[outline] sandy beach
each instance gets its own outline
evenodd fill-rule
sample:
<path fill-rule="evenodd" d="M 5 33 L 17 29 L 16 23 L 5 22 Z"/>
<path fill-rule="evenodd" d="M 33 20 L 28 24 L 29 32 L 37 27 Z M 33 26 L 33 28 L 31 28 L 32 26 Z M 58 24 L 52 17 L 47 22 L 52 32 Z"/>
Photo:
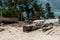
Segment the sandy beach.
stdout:
<path fill-rule="evenodd" d="M 42 32 L 41 29 L 40 29 L 33 31 L 26 33 L 28 32 L 23 32 L 23 27 L 14 27 L 10 25 L 5 25 L 7 26 L 1 26 L 0 28 L 4 28 L 5 30 L 0 32 L 0 40 L 60 40 L 60 27 L 58 26 L 54 26 L 54 28 L 50 30 L 45 32 Z M 48 35 L 49 31 L 52 31 L 50 34 L 49 33 Z"/>

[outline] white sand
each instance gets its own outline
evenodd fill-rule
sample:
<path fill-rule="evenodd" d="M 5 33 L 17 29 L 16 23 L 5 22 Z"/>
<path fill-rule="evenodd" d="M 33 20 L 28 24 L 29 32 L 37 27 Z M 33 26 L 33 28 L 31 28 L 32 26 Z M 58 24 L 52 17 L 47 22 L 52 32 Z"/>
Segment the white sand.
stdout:
<path fill-rule="evenodd" d="M 8 25 L 9 26 L 5 26 L 1 28 L 5 28 L 5 31 L 0 32 L 0 40 L 60 40 L 60 27 L 56 27 L 58 28 L 54 27 L 55 28 L 51 30 L 54 30 L 48 35 L 46 34 L 50 31 L 44 32 L 43 32 L 39 29 L 35 31 L 29 32 L 30 33 L 23 32 L 23 31 L 22 27 L 12 27 Z"/>

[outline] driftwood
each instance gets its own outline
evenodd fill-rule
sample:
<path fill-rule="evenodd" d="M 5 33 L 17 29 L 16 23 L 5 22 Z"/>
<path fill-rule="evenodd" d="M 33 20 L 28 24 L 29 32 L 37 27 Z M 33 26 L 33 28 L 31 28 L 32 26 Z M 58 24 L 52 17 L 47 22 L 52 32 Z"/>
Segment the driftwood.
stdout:
<path fill-rule="evenodd" d="M 23 32 L 27 31 L 31 31 L 32 30 L 32 26 L 26 27 L 28 26 L 23 26 Z"/>
<path fill-rule="evenodd" d="M 0 26 L 3 26 L 4 24 L 5 23 L 0 23 Z"/>
<path fill-rule="evenodd" d="M 54 31 L 52 30 L 48 32 L 47 35 L 48 35 L 52 32 Z"/>
<path fill-rule="evenodd" d="M 4 31 L 6 29 L 0 28 L 0 32 Z"/>
<path fill-rule="evenodd" d="M 43 30 L 44 32 L 53 28 L 54 27 L 47 27 L 43 28 Z"/>
<path fill-rule="evenodd" d="M 26 31 L 30 32 L 28 31 L 32 31 L 42 28 L 40 26 L 23 26 L 23 30 L 24 32 Z"/>
<path fill-rule="evenodd" d="M 0 22 L 4 22 L 2 23 L 7 22 L 13 22 L 17 23 L 19 21 L 18 18 L 8 18 L 2 17 L 1 19 L 0 17 Z"/>

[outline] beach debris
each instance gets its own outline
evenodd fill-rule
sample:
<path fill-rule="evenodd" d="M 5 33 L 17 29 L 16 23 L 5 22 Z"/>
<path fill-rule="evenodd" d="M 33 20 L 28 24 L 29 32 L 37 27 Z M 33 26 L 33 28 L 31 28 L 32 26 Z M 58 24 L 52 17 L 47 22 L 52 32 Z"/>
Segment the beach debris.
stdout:
<path fill-rule="evenodd" d="M 23 32 L 27 31 L 31 31 L 32 30 L 32 26 L 28 26 L 30 25 L 26 26 L 23 26 Z"/>
<path fill-rule="evenodd" d="M 54 27 L 44 27 L 43 30 L 45 32 L 53 28 Z"/>
<path fill-rule="evenodd" d="M 23 31 L 32 31 L 38 29 L 40 29 L 42 24 L 43 24 L 44 20 L 34 20 L 31 24 L 27 24 L 23 26 Z"/>
<path fill-rule="evenodd" d="M 5 23 L 0 23 L 0 26 L 3 26 L 4 24 Z"/>
<path fill-rule="evenodd" d="M 48 31 L 47 30 L 46 35 L 52 34 L 50 33 L 53 33 L 54 29 L 52 29 Z"/>
<path fill-rule="evenodd" d="M 5 29 L 4 28 L 0 28 L 0 32 L 4 31 Z"/>
<path fill-rule="evenodd" d="M 11 31 L 8 32 L 11 33 Z"/>
<path fill-rule="evenodd" d="M 53 24 L 49 23 L 51 24 L 45 24 L 42 29 L 44 32 L 45 32 L 53 28 Z"/>

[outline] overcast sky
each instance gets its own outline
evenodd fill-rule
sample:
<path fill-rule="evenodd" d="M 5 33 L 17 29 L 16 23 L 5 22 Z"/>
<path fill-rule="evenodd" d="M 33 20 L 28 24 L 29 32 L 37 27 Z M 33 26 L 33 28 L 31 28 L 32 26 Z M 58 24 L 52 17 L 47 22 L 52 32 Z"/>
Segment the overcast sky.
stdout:
<path fill-rule="evenodd" d="M 52 11 L 54 12 L 56 16 L 60 15 L 60 0 L 39 0 L 38 3 L 43 3 L 44 4 L 48 2 L 50 3 L 52 7 Z"/>

